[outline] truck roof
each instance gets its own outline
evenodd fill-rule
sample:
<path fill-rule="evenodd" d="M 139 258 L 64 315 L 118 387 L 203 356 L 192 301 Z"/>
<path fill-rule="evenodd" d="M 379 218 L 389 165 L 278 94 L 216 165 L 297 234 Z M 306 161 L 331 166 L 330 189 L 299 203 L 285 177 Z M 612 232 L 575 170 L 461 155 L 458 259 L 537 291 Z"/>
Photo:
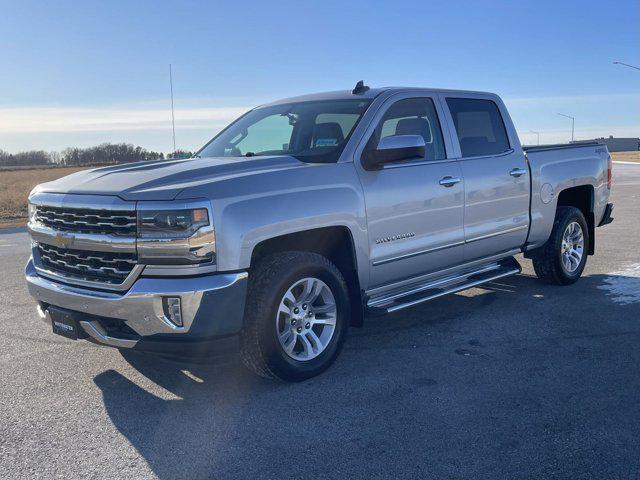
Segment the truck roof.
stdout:
<path fill-rule="evenodd" d="M 314 101 L 357 99 L 359 98 L 366 99 L 372 99 L 383 93 L 394 93 L 410 91 L 420 91 L 426 93 L 454 93 L 477 94 L 491 96 L 495 96 L 495 94 L 488 92 L 465 90 L 446 89 L 421 87 L 381 87 L 377 88 L 371 88 L 364 92 L 355 94 L 350 90 L 344 90 L 314 93 L 305 95 L 286 98 L 267 103 L 261 106 L 269 106 L 281 104 Z"/>

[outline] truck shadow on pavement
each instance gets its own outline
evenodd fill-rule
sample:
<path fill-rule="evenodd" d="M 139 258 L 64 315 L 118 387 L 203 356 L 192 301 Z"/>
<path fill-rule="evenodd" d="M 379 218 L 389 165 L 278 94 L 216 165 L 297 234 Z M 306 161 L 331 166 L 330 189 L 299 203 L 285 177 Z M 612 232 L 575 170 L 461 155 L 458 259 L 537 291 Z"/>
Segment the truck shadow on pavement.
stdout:
<path fill-rule="evenodd" d="M 609 418 L 600 422 L 590 417 L 572 425 L 571 436 L 585 444 L 574 446 L 608 457 L 606 435 L 624 439 L 627 432 L 603 431 L 603 427 L 624 429 L 635 413 L 615 401 L 640 387 L 635 368 L 625 368 L 640 361 L 636 348 L 640 334 L 640 302 L 614 300 L 616 293 L 602 288 L 611 282 L 610 275 L 589 275 L 573 286 L 562 288 L 544 285 L 530 276 L 518 275 L 468 292 L 439 299 L 404 312 L 368 320 L 363 329 L 353 329 L 341 357 L 327 373 L 300 384 L 284 384 L 260 379 L 245 371 L 236 356 L 218 364 L 186 364 L 130 352 L 121 353 L 132 369 L 104 371 L 93 379 L 101 391 L 107 413 L 116 428 L 133 445 L 158 478 L 300 478 L 304 476 L 331 478 L 390 476 L 398 478 L 473 476 L 489 465 L 498 477 L 521 472 L 544 474 L 544 462 L 557 454 L 550 445 L 565 442 L 568 432 L 562 427 L 572 415 L 589 409 L 581 399 L 589 396 Z M 619 444 L 617 456 L 637 458 L 638 448 L 629 450 Z M 630 278 L 623 291 L 640 290 L 640 278 Z M 616 385 L 594 385 L 591 379 L 613 377 Z M 573 457 L 577 466 L 600 456 Z M 618 397 L 607 394 L 607 388 L 618 389 Z"/>

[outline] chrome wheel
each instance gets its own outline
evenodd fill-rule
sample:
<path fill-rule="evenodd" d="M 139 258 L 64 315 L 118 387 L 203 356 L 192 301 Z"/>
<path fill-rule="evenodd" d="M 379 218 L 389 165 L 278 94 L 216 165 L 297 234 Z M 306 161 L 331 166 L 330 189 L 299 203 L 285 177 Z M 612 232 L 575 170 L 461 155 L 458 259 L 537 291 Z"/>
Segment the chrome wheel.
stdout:
<path fill-rule="evenodd" d="M 318 278 L 303 278 L 289 288 L 281 300 L 276 317 L 276 331 L 280 345 L 288 356 L 298 361 L 308 361 L 318 356 L 326 349 L 334 334 L 336 326 L 337 310 L 335 298 L 328 285 Z"/>
<path fill-rule="evenodd" d="M 565 229 L 562 240 L 561 253 L 562 263 L 564 268 L 568 273 L 572 273 L 576 271 L 581 263 L 584 252 L 584 236 L 583 231 L 579 223 L 575 222 L 571 222 Z"/>

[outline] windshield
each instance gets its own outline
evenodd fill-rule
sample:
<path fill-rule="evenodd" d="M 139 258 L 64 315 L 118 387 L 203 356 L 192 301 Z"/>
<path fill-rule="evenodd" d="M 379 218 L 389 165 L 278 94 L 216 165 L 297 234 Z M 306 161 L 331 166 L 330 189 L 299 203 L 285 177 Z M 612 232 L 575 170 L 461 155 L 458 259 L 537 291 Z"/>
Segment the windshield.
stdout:
<path fill-rule="evenodd" d="M 249 112 L 230 125 L 198 152 L 197 157 L 247 157 L 259 155 L 291 155 L 302 161 L 313 163 L 328 163 L 337 161 L 352 131 L 371 102 L 360 100 L 317 101 L 285 104 L 258 108 Z"/>

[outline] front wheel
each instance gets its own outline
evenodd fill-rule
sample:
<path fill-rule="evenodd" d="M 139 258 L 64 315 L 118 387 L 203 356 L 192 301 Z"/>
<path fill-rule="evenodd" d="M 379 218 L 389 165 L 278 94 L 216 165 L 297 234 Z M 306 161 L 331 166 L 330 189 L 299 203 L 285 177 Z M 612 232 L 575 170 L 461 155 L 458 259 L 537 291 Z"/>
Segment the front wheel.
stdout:
<path fill-rule="evenodd" d="M 331 365 L 339 353 L 348 327 L 350 313 L 347 286 L 339 270 L 328 259 L 315 253 L 299 252 L 283 252 L 266 257 L 257 264 L 251 274 L 245 316 L 245 322 L 241 338 L 241 353 L 244 364 L 260 376 L 288 381 L 301 381 L 319 374 Z"/>
<path fill-rule="evenodd" d="M 568 285 L 576 282 L 580 277 L 586 265 L 589 238 L 587 223 L 584 216 L 580 210 L 574 207 L 558 207 L 551 235 L 547 242 L 533 258 L 534 271 L 539 278 L 547 283 L 562 285 Z"/>

